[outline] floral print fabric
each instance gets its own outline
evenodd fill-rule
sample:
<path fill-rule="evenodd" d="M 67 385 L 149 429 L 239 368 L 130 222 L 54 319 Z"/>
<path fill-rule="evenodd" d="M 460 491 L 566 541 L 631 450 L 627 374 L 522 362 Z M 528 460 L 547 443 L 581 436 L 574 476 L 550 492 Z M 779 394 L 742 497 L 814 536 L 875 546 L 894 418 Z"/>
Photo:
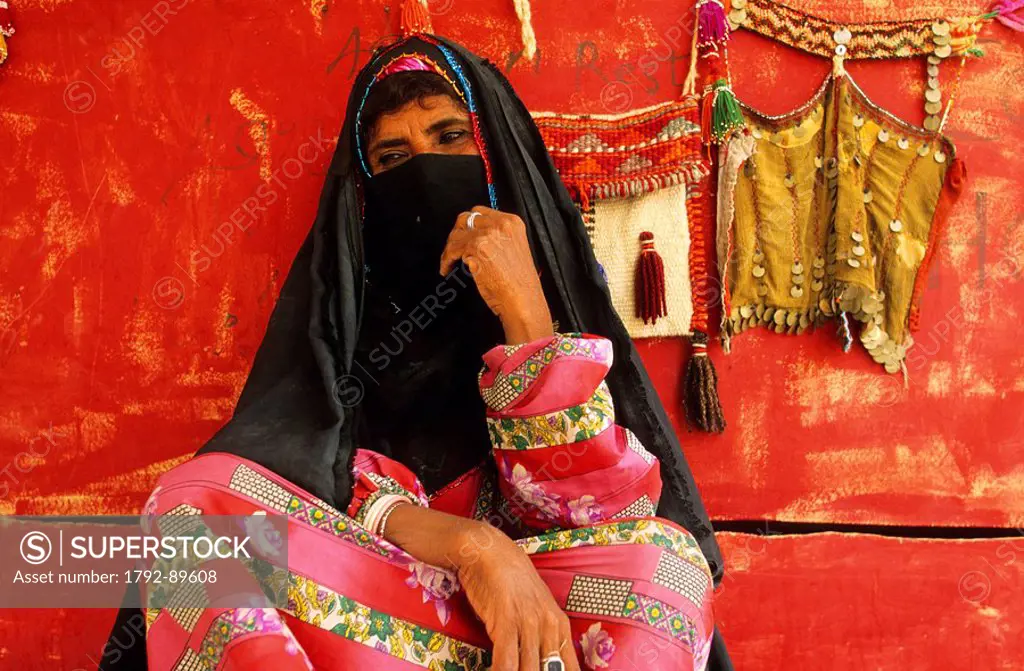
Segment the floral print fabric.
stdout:
<path fill-rule="evenodd" d="M 414 504 L 479 519 L 479 510 L 488 510 L 488 520 L 513 533 L 570 618 L 575 651 L 585 669 L 615 668 L 617 656 L 631 657 L 652 639 L 658 639 L 659 662 L 649 668 L 703 670 L 712 630 L 710 569 L 692 535 L 667 521 L 643 518 L 653 514 L 661 489 L 658 462 L 629 431 L 614 424 L 614 405 L 603 378 L 613 362 L 610 342 L 588 335 L 560 335 L 511 348 L 499 347 L 487 353 L 479 385 L 489 408 L 494 466 L 474 469 L 429 498 L 409 468 L 382 455 L 359 449 L 353 462 L 356 483 L 348 510 L 337 511 L 256 464 L 228 455 L 207 454 L 168 472 L 146 507 L 153 519 L 188 504 L 191 514 L 287 515 L 290 523 L 286 606 L 279 609 L 207 609 L 192 623 L 163 609 L 152 616 L 148 640 L 152 669 L 230 668 L 337 669 L 406 669 L 411 665 L 436 671 L 483 670 L 490 664 L 489 641 L 453 574 L 418 561 L 360 523 L 397 495 Z M 580 572 L 562 556 L 580 556 Z"/>
<path fill-rule="evenodd" d="M 283 514 L 288 520 L 288 554 L 278 608 L 166 608 L 150 613 L 147 622 L 148 667 L 154 671 L 193 671 L 197 669 L 270 668 L 292 671 L 352 671 L 369 668 L 397 671 L 415 667 L 438 671 L 484 671 L 490 665 L 490 642 L 453 574 L 424 564 L 366 529 L 348 515 L 336 510 L 256 464 L 231 455 L 209 453 L 177 467 L 163 477 L 147 508 L 158 531 L 169 517 L 180 519 L 186 506 L 188 515 L 240 515 L 255 520 L 247 527 L 260 534 L 259 519 Z M 710 571 L 693 536 L 668 521 L 653 519 L 609 520 L 517 540 L 570 619 L 573 648 L 584 669 L 617 668 L 647 650 L 656 650 L 659 658 L 647 668 L 704 670 L 713 629 Z M 568 499 L 567 508 L 580 522 L 601 514 L 599 502 L 584 495 Z M 480 485 L 480 478 L 464 478 L 464 486 Z M 401 466 L 382 459 L 375 463 L 389 469 Z M 262 532 L 275 547 L 279 539 Z"/>

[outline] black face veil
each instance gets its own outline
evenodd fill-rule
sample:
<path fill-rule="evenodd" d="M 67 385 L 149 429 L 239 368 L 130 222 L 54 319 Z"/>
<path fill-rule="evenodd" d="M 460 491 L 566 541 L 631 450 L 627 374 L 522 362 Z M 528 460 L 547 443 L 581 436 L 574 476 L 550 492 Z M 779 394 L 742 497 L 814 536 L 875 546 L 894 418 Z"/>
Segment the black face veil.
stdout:
<path fill-rule="evenodd" d="M 444 39 L 425 36 L 406 39 L 376 54 L 355 80 L 347 108 L 346 118 L 320 199 L 316 220 L 294 261 L 232 418 L 199 452 L 227 452 L 255 461 L 343 510 L 352 495 L 350 463 L 358 442 L 359 407 L 367 382 L 359 369 L 358 352 L 375 306 L 368 305 L 363 240 L 363 190 L 367 173 L 360 156 L 357 119 L 367 91 L 384 64 L 404 54 L 422 55 L 441 66 L 446 76 L 460 88 L 477 126 L 497 208 L 520 216 L 526 223 L 532 250 L 552 313 L 563 332 L 587 332 L 608 338 L 614 344 L 615 362 L 606 380 L 614 398 L 617 422 L 630 429 L 661 462 L 663 491 L 658 514 L 683 526 L 696 537 L 718 583 L 722 575 L 722 557 L 697 488 L 672 427 L 637 352 L 614 309 L 579 214 L 558 175 L 530 115 L 501 72 L 493 64 Z M 718 635 L 709 669 L 731 668 Z M 465 470 L 463 462 L 454 458 L 448 471 L 434 474 L 452 480 Z"/>

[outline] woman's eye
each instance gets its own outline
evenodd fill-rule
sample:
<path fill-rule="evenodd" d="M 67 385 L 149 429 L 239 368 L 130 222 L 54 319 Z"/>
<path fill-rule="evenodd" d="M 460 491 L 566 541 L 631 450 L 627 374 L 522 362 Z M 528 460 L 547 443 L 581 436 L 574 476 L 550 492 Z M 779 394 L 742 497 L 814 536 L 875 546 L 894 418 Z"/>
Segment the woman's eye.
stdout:
<path fill-rule="evenodd" d="M 466 135 L 466 131 L 462 130 L 455 130 L 442 133 L 440 139 L 442 144 L 449 144 L 454 142 Z"/>
<path fill-rule="evenodd" d="M 390 152 L 380 156 L 379 161 L 382 166 L 387 166 L 402 158 L 402 154 L 397 152 Z"/>

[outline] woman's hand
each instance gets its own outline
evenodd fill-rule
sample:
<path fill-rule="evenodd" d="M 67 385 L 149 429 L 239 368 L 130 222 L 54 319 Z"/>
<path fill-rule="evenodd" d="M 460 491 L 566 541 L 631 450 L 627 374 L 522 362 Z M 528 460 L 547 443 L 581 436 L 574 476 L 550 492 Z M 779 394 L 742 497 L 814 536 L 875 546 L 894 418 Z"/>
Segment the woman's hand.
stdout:
<path fill-rule="evenodd" d="M 541 669 L 541 660 L 550 655 L 559 654 L 567 671 L 579 671 L 568 619 L 558 606 L 546 584 L 541 579 L 526 554 L 502 532 L 485 523 L 479 523 L 463 533 L 454 563 L 463 589 L 472 607 L 485 626 L 493 645 L 492 671 L 536 671 Z"/>
<path fill-rule="evenodd" d="M 523 221 L 518 216 L 479 206 L 459 216 L 440 259 L 440 273 L 446 276 L 460 259 L 464 262 L 485 302 L 500 319 L 504 328 L 507 344 L 518 344 L 553 334 L 552 319 L 533 260 Z M 471 214 L 475 213 L 472 230 L 466 224 Z"/>
<path fill-rule="evenodd" d="M 560 655 L 567 671 L 579 671 L 568 619 L 558 606 L 546 584 L 541 579 L 525 552 L 503 533 L 485 522 L 460 517 L 410 504 L 403 504 L 393 510 L 384 528 L 385 537 L 419 560 L 431 565 L 455 571 L 470 604 L 485 626 L 493 645 L 493 671 L 539 671 L 542 658 L 554 654 Z"/>

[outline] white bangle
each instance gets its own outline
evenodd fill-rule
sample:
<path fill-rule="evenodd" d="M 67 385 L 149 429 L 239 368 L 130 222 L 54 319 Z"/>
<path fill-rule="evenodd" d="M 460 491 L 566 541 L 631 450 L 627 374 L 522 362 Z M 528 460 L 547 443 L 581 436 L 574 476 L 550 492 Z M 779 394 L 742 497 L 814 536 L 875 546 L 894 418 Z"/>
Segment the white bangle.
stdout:
<path fill-rule="evenodd" d="M 366 530 L 376 534 L 380 525 L 381 519 L 393 504 L 399 501 L 409 501 L 406 497 L 396 494 L 383 494 L 370 505 L 362 521 L 362 525 Z"/>
<path fill-rule="evenodd" d="M 402 499 L 391 504 L 390 506 L 382 515 L 378 526 L 377 535 L 383 538 L 385 537 L 387 523 L 391 515 L 395 510 L 403 505 L 412 505 L 407 499 L 402 498 Z"/>

